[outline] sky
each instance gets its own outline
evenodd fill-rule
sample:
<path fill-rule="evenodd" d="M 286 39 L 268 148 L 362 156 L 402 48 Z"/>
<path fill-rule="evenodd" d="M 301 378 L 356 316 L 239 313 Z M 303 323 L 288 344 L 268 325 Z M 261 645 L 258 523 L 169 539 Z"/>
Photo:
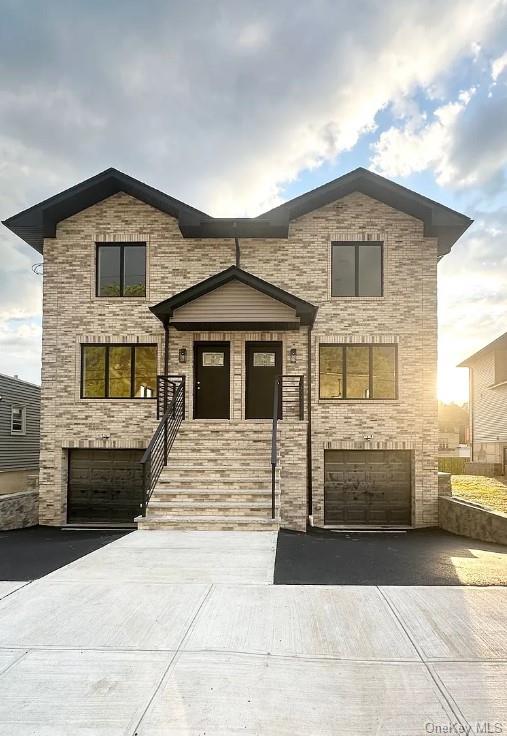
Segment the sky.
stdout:
<path fill-rule="evenodd" d="M 467 371 L 455 365 L 507 329 L 507 0 L 304 0 L 200 0 L 170 1 L 46 0 L 0 0 L 0 220 L 5 218 L 112 165 L 214 216 L 245 216 L 257 214 L 361 165 L 472 217 L 474 224 L 439 265 L 439 397 L 447 402 L 467 399 Z M 0 225 L 0 372 L 40 381 L 41 303 L 42 277 L 31 270 L 42 257 Z"/>

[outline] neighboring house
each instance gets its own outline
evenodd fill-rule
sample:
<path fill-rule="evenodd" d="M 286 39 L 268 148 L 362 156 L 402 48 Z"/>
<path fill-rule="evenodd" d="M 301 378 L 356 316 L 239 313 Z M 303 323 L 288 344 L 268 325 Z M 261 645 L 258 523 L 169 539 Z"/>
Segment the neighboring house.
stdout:
<path fill-rule="evenodd" d="M 440 454 L 452 454 L 458 447 L 460 443 L 460 437 L 459 432 L 455 431 L 445 431 L 439 430 L 439 450 Z"/>
<path fill-rule="evenodd" d="M 39 467 L 41 390 L 39 386 L 21 380 L 16 376 L 12 377 L 0 374 L 0 494 L 26 490 L 30 484 L 29 476 L 37 475 Z"/>
<path fill-rule="evenodd" d="M 498 472 L 505 471 L 507 463 L 507 332 L 496 339 L 462 362 L 458 367 L 469 367 L 470 436 L 473 462 L 490 463 L 499 466 Z"/>
<path fill-rule="evenodd" d="M 110 169 L 8 219 L 4 224 L 44 256 L 44 287 L 40 523 L 53 525 L 131 521 L 140 514 L 140 528 L 306 528 L 308 517 L 317 526 L 422 526 L 438 523 L 437 476 L 438 430 L 435 390 L 437 330 L 436 292 L 437 264 L 472 222 L 469 218 L 361 168 L 254 218 L 213 218 L 116 170 Z"/>

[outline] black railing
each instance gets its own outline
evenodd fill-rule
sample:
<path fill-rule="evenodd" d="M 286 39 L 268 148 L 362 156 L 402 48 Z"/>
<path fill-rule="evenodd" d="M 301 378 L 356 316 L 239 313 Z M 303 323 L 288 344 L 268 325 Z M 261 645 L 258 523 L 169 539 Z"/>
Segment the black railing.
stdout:
<path fill-rule="evenodd" d="M 185 375 L 157 375 L 157 420 L 161 419 L 168 407 L 174 396 L 177 386 L 185 381 Z"/>
<path fill-rule="evenodd" d="M 185 416 L 185 379 L 181 376 L 181 381 L 177 383 L 166 377 L 158 377 L 168 379 L 164 383 L 165 398 L 163 403 L 165 410 L 157 428 L 141 460 L 143 471 L 143 493 L 141 506 L 142 516 L 146 516 L 146 509 L 163 467 L 167 465 L 169 452 L 173 444 L 180 425 Z M 169 390 L 172 396 L 169 401 Z"/>
<path fill-rule="evenodd" d="M 276 469 L 278 462 L 278 421 L 283 418 L 287 419 L 292 418 L 296 418 L 301 421 L 304 419 L 304 375 L 281 375 L 275 379 L 273 398 L 273 416 L 272 433 L 271 456 L 272 478 L 272 501 L 271 505 L 272 519 L 275 519 L 276 513 Z"/>

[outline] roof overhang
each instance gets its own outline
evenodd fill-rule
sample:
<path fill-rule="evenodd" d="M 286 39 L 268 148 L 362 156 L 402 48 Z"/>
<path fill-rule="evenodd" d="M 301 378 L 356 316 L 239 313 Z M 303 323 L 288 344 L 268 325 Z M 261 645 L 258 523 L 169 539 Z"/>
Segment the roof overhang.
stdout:
<path fill-rule="evenodd" d="M 113 168 L 106 170 L 3 221 L 4 225 L 39 252 L 43 254 L 43 242 L 45 238 L 54 238 L 56 234 L 56 227 L 59 222 L 119 192 L 123 192 L 176 218 L 182 215 L 197 217 L 204 222 L 209 216 L 126 174 Z"/>
<path fill-rule="evenodd" d="M 355 192 L 359 192 L 423 221 L 425 236 L 437 238 L 439 258 L 448 253 L 453 245 L 472 223 L 471 219 L 462 214 L 363 168 L 359 168 L 256 217 L 250 218 L 214 218 L 146 184 L 115 169 L 111 168 L 3 221 L 4 225 L 42 254 L 44 238 L 55 238 L 57 223 L 120 191 L 128 194 L 176 218 L 184 238 L 247 238 L 288 239 L 290 221 Z"/>
<path fill-rule="evenodd" d="M 424 225 L 424 236 L 437 238 L 439 259 L 450 251 L 452 246 L 474 221 L 462 214 L 364 168 L 358 168 L 324 185 L 291 200 L 259 216 L 261 218 L 281 217 L 284 213 L 292 220 L 355 192 L 360 192 L 397 210 L 412 216 L 422 221 Z"/>
<path fill-rule="evenodd" d="M 299 325 L 313 325 L 318 308 L 312 304 L 258 277 L 235 266 L 231 267 L 151 307 L 152 313 L 166 325 L 170 324 L 181 330 L 244 330 L 298 329 Z M 209 322 L 176 322 L 172 321 L 175 310 L 232 281 L 238 281 L 294 309 L 299 322 L 282 323 L 278 322 L 240 321 L 218 321 L 214 319 Z"/>
<path fill-rule="evenodd" d="M 484 355 L 497 349 L 507 349 L 507 333 L 503 333 L 503 334 L 461 362 L 457 367 L 469 367 L 475 360 Z"/>

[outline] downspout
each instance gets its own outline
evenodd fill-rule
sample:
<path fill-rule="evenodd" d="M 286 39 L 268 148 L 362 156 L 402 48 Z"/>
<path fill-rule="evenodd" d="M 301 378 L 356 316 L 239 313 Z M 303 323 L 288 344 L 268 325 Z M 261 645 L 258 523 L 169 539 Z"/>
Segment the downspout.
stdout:
<path fill-rule="evenodd" d="M 164 322 L 165 341 L 164 344 L 164 373 L 165 379 L 167 379 L 169 368 L 169 317 Z M 165 383 L 164 390 L 164 414 L 167 410 L 168 400 L 168 392 L 167 388 L 169 384 Z"/>
<path fill-rule="evenodd" d="M 307 338 L 307 507 L 308 519 L 310 526 L 313 526 L 313 508 L 312 485 L 312 392 L 312 331 L 313 323 L 308 325 Z"/>
<path fill-rule="evenodd" d="M 470 444 L 470 462 L 474 462 L 474 438 L 473 415 L 473 370 L 470 365 L 468 369 L 469 371 L 469 428 L 470 438 L 469 436 Z M 502 462 L 504 459 L 502 457 Z"/>
<path fill-rule="evenodd" d="M 241 256 L 240 247 L 240 242 L 238 237 L 234 237 L 235 243 L 235 247 L 236 263 L 236 267 L 240 268 L 240 260 Z"/>

